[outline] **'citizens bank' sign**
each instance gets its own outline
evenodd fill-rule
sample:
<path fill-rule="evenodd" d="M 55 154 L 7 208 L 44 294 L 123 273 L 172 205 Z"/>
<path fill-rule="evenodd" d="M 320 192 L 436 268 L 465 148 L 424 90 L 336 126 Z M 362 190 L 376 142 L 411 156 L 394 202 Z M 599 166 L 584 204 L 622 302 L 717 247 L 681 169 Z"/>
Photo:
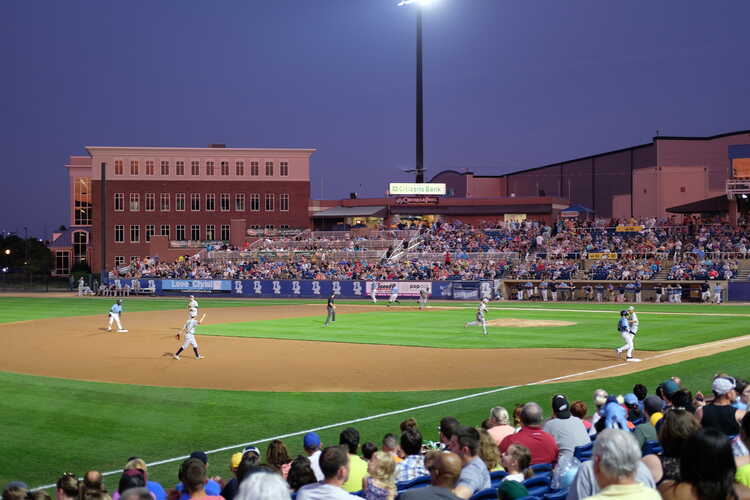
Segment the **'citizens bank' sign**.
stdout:
<path fill-rule="evenodd" d="M 443 183 L 389 183 L 389 195 L 446 195 L 446 185 Z"/>

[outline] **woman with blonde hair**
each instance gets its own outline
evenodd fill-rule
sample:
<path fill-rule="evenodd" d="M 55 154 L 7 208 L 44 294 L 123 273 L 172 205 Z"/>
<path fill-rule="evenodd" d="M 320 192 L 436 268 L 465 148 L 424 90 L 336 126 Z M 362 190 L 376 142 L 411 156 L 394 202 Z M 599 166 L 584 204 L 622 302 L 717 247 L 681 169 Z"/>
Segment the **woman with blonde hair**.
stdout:
<path fill-rule="evenodd" d="M 480 438 L 480 444 L 478 454 L 481 459 L 485 464 L 489 472 L 503 469 L 499 466 L 500 460 L 500 453 L 495 441 L 486 429 L 477 428 Z"/>
<path fill-rule="evenodd" d="M 363 478 L 363 489 L 366 500 L 394 500 L 397 494 L 397 490 L 395 480 L 395 474 L 396 464 L 391 454 L 383 451 L 376 451 L 368 463 L 368 472 L 369 476 Z"/>

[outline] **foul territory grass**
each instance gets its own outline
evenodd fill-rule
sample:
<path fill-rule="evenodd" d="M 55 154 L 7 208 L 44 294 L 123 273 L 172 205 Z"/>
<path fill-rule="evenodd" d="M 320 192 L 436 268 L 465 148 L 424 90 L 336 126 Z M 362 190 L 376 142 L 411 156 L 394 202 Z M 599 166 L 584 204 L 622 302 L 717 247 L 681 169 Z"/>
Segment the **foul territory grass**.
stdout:
<path fill-rule="evenodd" d="M 519 328 L 488 326 L 489 335 L 484 336 L 480 327 L 463 328 L 466 322 L 474 319 L 474 308 L 417 310 L 395 307 L 385 311 L 345 314 L 338 314 L 336 322 L 324 328 L 325 308 L 321 306 L 321 316 L 206 325 L 199 328 L 199 334 L 241 337 L 250 337 L 450 348 L 539 348 L 543 347 L 600 348 L 612 348 L 621 345 L 622 341 L 616 329 L 619 313 L 594 310 L 567 311 L 554 308 L 539 310 L 497 308 L 493 305 L 487 314 L 488 320 L 511 318 L 531 320 L 566 321 L 574 325 Z M 707 316 L 688 312 L 668 314 L 644 311 L 639 315 L 640 329 L 635 342 L 638 350 L 664 350 L 707 342 L 742 335 L 750 332 L 748 316 Z"/>
<path fill-rule="evenodd" d="M 482 391 L 468 390 L 378 393 L 282 393 L 160 388 L 87 382 L 12 374 L 0 372 L 0 421 L 3 427 L 3 452 L 0 467 L 0 485 L 20 478 L 35 486 L 52 483 L 65 470 L 82 474 L 86 469 L 117 470 L 129 456 L 138 455 L 149 461 L 178 457 L 197 449 L 209 449 L 252 441 L 437 401 Z M 408 417 L 415 417 L 427 440 L 437 439 L 436 425 L 442 416 L 453 415 L 465 424 L 478 425 L 488 414 L 488 409 L 499 404 L 509 408 L 529 400 L 540 401 L 548 414 L 551 395 L 560 392 L 567 394 L 570 400 L 581 399 L 588 403 L 595 388 L 604 387 L 612 393 L 629 393 L 635 383 L 644 383 L 652 392 L 656 385 L 670 376 L 679 375 L 687 387 L 707 391 L 714 372 L 723 371 L 744 377 L 748 377 L 747 364 L 750 348 L 742 348 L 708 357 L 666 366 L 626 376 L 597 380 L 521 387 L 461 401 L 357 423 L 363 441 L 379 443 L 386 432 L 398 432 L 398 423 Z M 150 468 L 150 477 L 168 486 L 175 483 L 178 462 Z M 228 456 L 236 449 L 211 456 L 210 474 L 228 475 Z M 320 432 L 325 445 L 337 443 L 341 426 Z M 301 435 L 285 439 L 293 456 L 301 451 Z M 116 487 L 116 476 L 106 479 L 111 492 Z M 250 366 L 246 376 L 253 376 Z"/>

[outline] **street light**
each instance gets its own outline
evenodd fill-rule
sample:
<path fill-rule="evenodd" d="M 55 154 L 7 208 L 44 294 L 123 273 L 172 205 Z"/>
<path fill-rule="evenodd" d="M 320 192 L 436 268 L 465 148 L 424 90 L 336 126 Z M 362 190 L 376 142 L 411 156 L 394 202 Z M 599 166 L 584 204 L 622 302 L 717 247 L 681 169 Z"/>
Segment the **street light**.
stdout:
<path fill-rule="evenodd" d="M 415 167 L 416 179 L 416 183 L 424 183 L 423 146 L 423 106 L 422 73 L 422 7 L 430 2 L 427 0 L 402 0 L 396 5 L 401 6 L 412 4 L 416 4 L 417 40 L 416 73 L 416 163 Z"/>

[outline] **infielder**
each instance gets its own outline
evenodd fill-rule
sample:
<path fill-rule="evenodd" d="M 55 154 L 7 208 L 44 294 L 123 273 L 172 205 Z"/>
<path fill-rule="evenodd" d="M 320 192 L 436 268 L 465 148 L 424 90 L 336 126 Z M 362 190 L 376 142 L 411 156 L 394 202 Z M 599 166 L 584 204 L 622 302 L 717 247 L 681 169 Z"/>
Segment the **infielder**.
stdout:
<path fill-rule="evenodd" d="M 181 331 L 185 336 L 183 344 L 173 356 L 175 360 L 180 360 L 180 354 L 190 345 L 192 345 L 196 359 L 203 359 L 205 356 L 199 355 L 198 346 L 194 336 L 196 327 L 205 319 L 205 313 L 200 320 L 196 320 L 197 312 L 191 310 L 189 314 L 189 318 L 186 322 Z M 175 338 L 180 339 L 180 333 L 177 333 Z"/>
<path fill-rule="evenodd" d="M 108 323 L 106 331 L 111 331 L 112 329 L 113 321 L 117 326 L 117 333 L 125 333 L 129 330 L 124 329 L 121 323 L 120 318 L 123 309 L 122 306 L 122 300 L 118 299 L 114 305 L 111 308 L 108 314 Z"/>
<path fill-rule="evenodd" d="M 373 280 L 370 284 L 371 288 L 370 291 L 370 295 L 372 302 L 373 303 L 377 303 L 377 296 L 378 284 L 377 280 Z"/>
<path fill-rule="evenodd" d="M 391 292 L 389 297 L 388 306 L 392 305 L 394 303 L 401 303 L 398 299 L 398 284 L 396 283 L 395 282 L 391 288 Z"/>
<path fill-rule="evenodd" d="M 190 295 L 189 298 L 188 307 L 188 312 L 192 309 L 194 309 L 197 313 L 198 309 L 198 303 L 193 295 Z"/>
<path fill-rule="evenodd" d="M 618 323 L 618 329 L 625 343 L 624 345 L 616 349 L 618 359 L 623 351 L 626 351 L 626 361 L 636 361 L 636 359 L 632 357 L 634 346 L 634 338 L 638 331 L 639 324 L 638 319 L 633 306 L 631 306 L 626 310 L 621 311 L 621 317 Z"/>
<path fill-rule="evenodd" d="M 468 322 L 465 324 L 465 328 L 472 326 L 477 326 L 481 325 L 483 330 L 483 334 L 487 336 L 486 320 L 485 316 L 487 309 L 487 305 L 488 299 L 484 298 L 480 303 L 476 313 L 476 320 L 474 321 Z"/>
<path fill-rule="evenodd" d="M 420 310 L 425 309 L 427 306 L 429 296 L 426 290 L 422 289 L 420 289 L 419 293 L 419 297 L 418 301 Z"/>
<path fill-rule="evenodd" d="M 332 322 L 336 322 L 335 303 L 335 293 L 331 293 L 328 299 L 327 304 L 327 317 L 323 326 L 328 326 Z"/>

